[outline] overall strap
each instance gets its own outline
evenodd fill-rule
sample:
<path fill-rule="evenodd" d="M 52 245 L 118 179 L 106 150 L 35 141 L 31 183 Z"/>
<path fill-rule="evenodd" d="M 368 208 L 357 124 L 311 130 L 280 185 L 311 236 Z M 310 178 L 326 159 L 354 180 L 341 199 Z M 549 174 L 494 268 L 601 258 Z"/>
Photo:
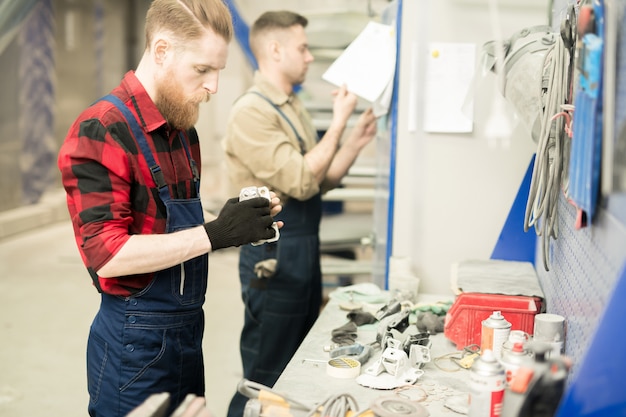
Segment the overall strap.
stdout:
<path fill-rule="evenodd" d="M 304 142 L 302 138 L 299 134 L 292 122 L 290 120 L 280 108 L 279 106 L 274 103 L 267 97 L 261 93 L 257 91 L 250 91 L 249 93 L 255 94 L 267 101 L 271 106 L 275 108 L 280 115 L 285 119 L 292 129 L 296 136 L 300 145 L 301 152 L 303 155 L 306 151 Z"/>
<path fill-rule="evenodd" d="M 111 103 L 117 107 L 125 118 L 131 129 L 149 166 L 153 179 L 159 190 L 160 195 L 162 190 L 166 190 L 167 185 L 160 167 L 156 162 L 148 145 L 146 136 L 137 121 L 135 117 L 129 109 L 119 98 L 109 93 L 101 99 Z M 189 148 L 182 132 L 179 132 L 179 137 L 189 161 L 197 194 L 199 193 L 199 172 L 195 161 L 192 157 Z"/>
<path fill-rule="evenodd" d="M 130 127 L 136 139 L 152 173 L 152 177 L 159 190 L 167 186 L 162 172 L 160 167 L 156 162 L 148 145 L 147 140 L 143 131 L 139 125 L 135 117 L 126 105 L 117 97 L 111 94 L 108 94 L 101 99 L 109 102 L 116 106 L 120 110 Z"/>
<path fill-rule="evenodd" d="M 190 150 L 184 137 L 181 130 L 179 133 L 179 138 L 183 146 L 189 161 L 193 176 L 194 183 L 196 186 L 196 191 L 199 191 L 199 181 L 200 177 L 197 165 L 191 154 Z"/>

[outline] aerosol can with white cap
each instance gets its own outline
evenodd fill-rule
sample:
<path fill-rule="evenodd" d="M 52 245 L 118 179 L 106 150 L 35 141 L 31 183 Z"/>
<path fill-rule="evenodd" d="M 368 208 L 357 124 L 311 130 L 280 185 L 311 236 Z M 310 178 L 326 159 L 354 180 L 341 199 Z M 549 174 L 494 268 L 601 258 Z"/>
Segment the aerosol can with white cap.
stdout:
<path fill-rule="evenodd" d="M 481 351 L 491 350 L 495 357 L 499 360 L 501 357 L 502 346 L 504 342 L 506 342 L 510 333 L 512 325 L 504 317 L 500 311 L 494 311 L 488 318 L 482 321 L 481 326 Z"/>
<path fill-rule="evenodd" d="M 491 350 L 486 350 L 473 363 L 470 369 L 469 389 L 470 387 L 468 417 L 497 417 L 501 416 L 505 389 L 505 369 L 494 355 Z"/>

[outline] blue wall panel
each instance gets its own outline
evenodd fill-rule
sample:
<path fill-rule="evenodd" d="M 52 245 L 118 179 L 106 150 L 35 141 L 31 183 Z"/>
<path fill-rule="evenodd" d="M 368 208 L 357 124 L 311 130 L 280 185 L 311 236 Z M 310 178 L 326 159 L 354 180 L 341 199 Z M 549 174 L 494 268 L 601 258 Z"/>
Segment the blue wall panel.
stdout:
<path fill-rule="evenodd" d="M 587 354 L 591 346 L 598 343 L 596 336 L 601 327 L 606 327 L 605 317 L 607 305 L 615 305 L 616 300 L 626 300 L 625 286 L 618 283 L 626 262 L 626 206 L 623 193 L 604 197 L 593 223 L 587 227 L 579 229 L 575 228 L 576 210 L 562 194 L 558 209 L 558 238 L 550 241 L 550 271 L 546 271 L 540 264 L 536 268 L 546 298 L 547 312 L 563 315 L 566 319 L 566 355 L 572 359 L 573 365 L 568 381 L 570 387 L 574 386 L 581 370 L 590 369 L 590 361 L 612 361 L 611 357 L 595 357 Z M 612 5 L 620 14 L 617 54 L 617 70 L 616 85 L 605 85 L 605 88 L 616 91 L 615 131 L 617 136 L 626 122 L 626 29 L 624 15 L 626 0 L 614 0 Z M 626 328 L 626 316 L 613 317 L 611 326 L 616 333 L 623 333 Z M 612 346 L 622 359 L 621 346 Z M 577 416 L 590 415 L 579 409 Z M 541 243 L 538 239 L 537 254 L 542 250 Z M 607 381 L 606 383 L 619 384 L 623 381 Z M 610 339 L 603 337 L 605 342 Z"/>

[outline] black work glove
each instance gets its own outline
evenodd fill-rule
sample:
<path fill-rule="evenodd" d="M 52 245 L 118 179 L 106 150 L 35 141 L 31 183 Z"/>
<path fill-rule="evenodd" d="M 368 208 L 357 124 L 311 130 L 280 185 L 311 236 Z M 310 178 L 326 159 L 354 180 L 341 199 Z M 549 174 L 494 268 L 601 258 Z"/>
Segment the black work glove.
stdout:
<path fill-rule="evenodd" d="M 216 219 L 203 225 L 211 242 L 212 250 L 215 250 L 232 246 L 237 246 L 266 239 L 270 239 L 274 237 L 276 232 L 272 227 L 273 219 L 270 214 L 269 202 L 266 198 L 259 197 L 239 202 L 239 198 L 232 198 L 227 201 Z"/>

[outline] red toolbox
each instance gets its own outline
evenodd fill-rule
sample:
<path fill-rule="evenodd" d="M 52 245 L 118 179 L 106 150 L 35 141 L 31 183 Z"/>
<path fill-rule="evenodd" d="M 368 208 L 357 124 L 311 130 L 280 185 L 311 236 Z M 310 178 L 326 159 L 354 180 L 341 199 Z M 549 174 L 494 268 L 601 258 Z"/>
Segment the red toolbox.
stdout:
<path fill-rule="evenodd" d="M 521 330 L 526 332 L 531 336 L 533 332 L 535 315 L 543 312 L 543 301 L 542 297 L 481 293 L 473 293 L 469 292 L 459 294 L 446 315 L 444 325 L 444 336 L 457 345 L 457 349 L 461 350 L 467 346 L 474 344 L 480 345 L 481 337 L 481 322 L 486 319 L 495 311 L 500 311 L 506 320 L 512 324 L 511 330 Z"/>

